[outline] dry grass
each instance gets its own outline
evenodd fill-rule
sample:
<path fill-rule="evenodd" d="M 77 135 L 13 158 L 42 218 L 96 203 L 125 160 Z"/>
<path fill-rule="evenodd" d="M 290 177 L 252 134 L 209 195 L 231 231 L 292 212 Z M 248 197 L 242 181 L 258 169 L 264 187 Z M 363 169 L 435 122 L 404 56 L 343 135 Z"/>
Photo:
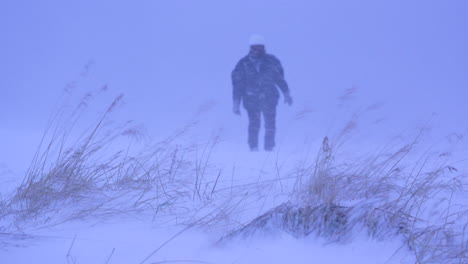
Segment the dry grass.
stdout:
<path fill-rule="evenodd" d="M 359 233 L 365 232 L 369 236 L 379 240 L 403 237 L 407 245 L 415 254 L 418 263 L 468 263 L 468 237 L 466 233 L 468 226 L 468 209 L 465 204 L 455 204 L 453 199 L 456 194 L 463 194 L 467 174 L 458 171 L 450 160 L 450 154 L 431 151 L 419 152 L 418 148 L 424 136 L 424 129 L 409 143 L 400 145 L 392 143 L 377 151 L 355 160 L 340 157 L 339 148 L 344 145 L 338 140 L 348 140 L 354 125 L 350 122 L 333 142 L 328 137 L 324 138 L 314 162 L 308 166 L 298 168 L 294 174 L 298 176 L 289 201 L 269 211 L 226 236 L 221 241 L 235 237 L 245 237 L 259 233 L 268 234 L 278 230 L 285 231 L 295 236 L 320 236 L 335 242 L 349 241 Z"/>
<path fill-rule="evenodd" d="M 120 126 L 109 125 L 108 119 L 122 101 L 122 95 L 116 98 L 92 127 L 75 140 L 70 142 L 77 123 L 94 95 L 88 93 L 68 116 L 62 107 L 51 119 L 38 150 L 22 183 L 11 195 L 0 197 L 0 222 L 7 223 L 0 227 L 0 232 L 8 236 L 31 227 L 41 228 L 69 221 L 142 215 L 153 220 L 170 217 L 174 222 L 202 226 L 208 228 L 231 221 L 248 206 L 258 206 L 259 197 L 277 183 L 284 188 L 281 176 L 281 166 L 276 161 L 277 179 L 236 186 L 218 187 L 224 171 L 210 167 L 210 159 L 219 140 L 218 136 L 203 144 L 183 147 L 174 143 L 190 129 L 191 124 L 161 142 L 153 143 L 146 141 L 138 151 L 131 150 L 132 142 L 142 139 L 142 133 L 129 123 Z M 350 139 L 357 122 L 353 119 L 332 139 L 325 137 L 313 162 L 304 163 L 292 173 L 295 182 L 289 201 L 269 211 L 226 236 L 223 240 L 238 236 L 246 237 L 261 232 L 269 233 L 279 229 L 299 237 L 312 235 L 324 237 L 335 242 L 348 241 L 361 232 L 377 239 L 388 239 L 399 236 L 404 238 L 408 247 L 415 253 L 418 263 L 467 263 L 468 249 L 468 207 L 454 203 L 454 196 L 463 190 L 466 174 L 459 172 L 450 161 L 450 155 L 428 151 L 420 153 L 418 149 L 423 137 L 424 129 L 411 142 L 404 144 L 393 143 L 357 159 L 343 159 L 339 151 Z"/>
<path fill-rule="evenodd" d="M 207 142 L 200 157 L 197 157 L 200 147 L 195 145 L 183 147 L 174 142 L 189 130 L 190 124 L 161 142 L 153 143 L 149 141 L 135 142 L 142 138 L 142 133 L 129 122 L 123 125 L 113 125 L 108 121 L 112 114 L 122 101 L 122 96 L 118 96 L 109 106 L 92 127 L 81 134 L 76 140 L 69 142 L 79 120 L 82 116 L 93 97 L 91 93 L 84 96 L 77 106 L 66 116 L 66 107 L 61 107 L 53 116 L 47 128 L 37 152 L 23 181 L 14 192 L 0 201 L 0 221 L 5 224 L 1 229 L 15 232 L 32 227 L 39 228 L 62 223 L 67 221 L 105 218 L 109 219 L 116 215 L 135 217 L 139 213 L 145 212 L 153 221 L 160 217 L 176 217 L 187 213 L 193 209 L 189 202 L 195 203 L 202 200 L 206 175 L 210 151 L 216 144 L 216 138 Z M 132 151 L 132 147 L 141 149 Z"/>

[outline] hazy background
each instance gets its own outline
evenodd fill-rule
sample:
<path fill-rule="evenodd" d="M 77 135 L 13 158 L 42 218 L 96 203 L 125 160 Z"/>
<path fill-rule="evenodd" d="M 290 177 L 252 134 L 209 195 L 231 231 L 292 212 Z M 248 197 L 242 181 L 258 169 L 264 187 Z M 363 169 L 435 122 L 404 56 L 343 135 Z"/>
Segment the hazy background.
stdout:
<path fill-rule="evenodd" d="M 230 74 L 236 62 L 248 52 L 248 37 L 253 33 L 263 34 L 267 41 L 267 51 L 275 55 L 282 61 L 295 103 L 291 109 L 280 104 L 278 141 L 281 146 L 297 144 L 306 137 L 319 138 L 345 113 L 355 108 L 339 108 L 339 97 L 346 88 L 358 87 L 354 106 L 383 103 L 381 108 L 369 117 L 370 122 L 386 119 L 374 134 L 393 134 L 419 125 L 433 118 L 432 124 L 440 135 L 468 132 L 467 114 L 468 108 L 468 1 L 456 0 L 329 1 L 253 1 L 249 0 L 221 1 L 140 0 L 136 1 L 40 1 L 2 0 L 0 4 L 0 165 L 17 171 L 25 168 L 39 140 L 53 106 L 59 102 L 64 89 L 75 81 L 77 94 L 108 85 L 110 95 L 98 98 L 98 105 L 110 102 L 115 94 L 124 93 L 126 105 L 114 118 L 125 120 L 131 118 L 146 126 L 148 134 L 157 139 L 192 120 L 197 110 L 208 109 L 200 118 L 200 135 L 222 128 L 224 140 L 246 148 L 246 113 L 239 118 L 231 114 L 231 91 Z M 301 118 L 296 117 L 304 110 L 309 114 Z M 87 71 L 85 79 L 79 76 Z"/>

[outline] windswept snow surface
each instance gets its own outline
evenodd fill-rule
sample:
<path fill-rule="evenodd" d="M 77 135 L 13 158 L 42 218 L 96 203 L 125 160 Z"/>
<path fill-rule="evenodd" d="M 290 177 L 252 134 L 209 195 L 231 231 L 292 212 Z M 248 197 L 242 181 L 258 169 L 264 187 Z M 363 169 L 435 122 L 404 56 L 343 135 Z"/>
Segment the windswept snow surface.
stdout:
<path fill-rule="evenodd" d="M 181 263 L 192 263 L 196 261 L 200 263 L 279 263 L 327 263 L 331 264 L 340 263 L 360 263 L 364 264 L 397 263 L 410 263 L 414 261 L 412 255 L 406 249 L 402 248 L 400 241 L 386 242 L 380 242 L 363 239 L 358 239 L 352 243 L 340 245 L 332 244 L 327 245 L 319 239 L 298 240 L 286 235 L 269 238 L 257 238 L 246 241 L 235 241 L 221 246 L 213 245 L 219 237 L 220 233 L 210 233 L 188 230 L 177 237 L 152 256 L 146 263 L 172 262 Z M 101 224 L 94 226 L 83 224 L 66 225 L 52 230 L 34 232 L 39 237 L 25 242 L 17 241 L 23 245 L 16 247 L 12 246 L 2 249 L 1 254 L 2 263 L 46 263 L 50 264 L 61 263 L 66 263 L 67 254 L 78 263 L 96 264 L 105 263 L 115 248 L 110 262 L 119 264 L 140 263 L 154 251 L 180 231 L 177 227 L 158 227 L 133 221 L 117 224 Z"/>
<path fill-rule="evenodd" d="M 245 145 L 236 146 L 222 141 L 210 161 L 226 171 L 225 176 L 219 180 L 220 189 L 227 188 L 226 193 L 236 199 L 246 194 L 247 199 L 218 225 L 208 228 L 193 227 L 186 229 L 186 225 L 177 225 L 173 218 L 167 216 L 163 219 L 151 222 L 152 215 L 144 216 L 140 215 L 130 216 L 122 215 L 109 218 L 83 221 L 79 220 L 46 228 L 32 227 L 25 231 L 29 238 L 12 236 L 5 239 L 6 243 L 0 250 L 1 263 L 45 263 L 49 264 L 62 263 L 105 263 L 111 255 L 110 263 L 139 263 L 151 255 L 145 263 L 305 263 L 357 263 L 361 264 L 392 263 L 414 263 L 413 255 L 399 238 L 383 241 L 378 241 L 367 237 L 365 233 L 359 234 L 350 242 L 340 244 L 328 243 L 324 240 L 313 236 L 306 238 L 295 238 L 283 232 L 255 236 L 245 239 L 236 238 L 220 243 L 220 238 L 226 235 L 230 227 L 245 223 L 284 201 L 288 198 L 294 179 L 279 180 L 278 177 L 284 177 L 286 171 L 293 169 L 299 157 L 291 153 L 282 157 L 279 153 L 252 153 L 245 151 Z M 164 246 L 152 255 L 162 244 Z"/>

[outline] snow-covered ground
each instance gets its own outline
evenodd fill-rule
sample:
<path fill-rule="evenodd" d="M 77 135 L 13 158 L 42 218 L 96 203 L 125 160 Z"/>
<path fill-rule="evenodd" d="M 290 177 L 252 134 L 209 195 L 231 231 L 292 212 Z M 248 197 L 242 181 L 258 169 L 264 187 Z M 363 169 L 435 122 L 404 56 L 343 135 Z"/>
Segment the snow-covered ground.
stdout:
<path fill-rule="evenodd" d="M 293 171 L 303 153 L 299 154 L 275 152 L 269 153 L 252 153 L 245 151 L 245 145 L 236 146 L 227 142 L 220 142 L 209 161 L 218 169 L 223 170 L 218 189 L 237 199 L 245 194 L 247 198 L 234 210 L 221 223 L 209 228 L 195 226 L 187 229 L 186 225 L 180 224 L 167 214 L 160 220 L 153 220 L 151 215 L 117 215 L 103 219 L 99 218 L 73 221 L 46 227 L 36 226 L 25 229 L 25 234 L 20 233 L 3 236 L 4 244 L 0 252 L 2 263 L 184 263 L 309 263 L 313 262 L 328 263 L 414 263 L 414 256 L 404 244 L 401 238 L 392 238 L 386 241 L 381 241 L 367 237 L 364 232 L 350 241 L 343 243 L 330 243 L 320 237 L 296 238 L 284 232 L 257 236 L 246 239 L 235 239 L 220 244 L 219 239 L 227 234 L 231 227 L 242 225 L 288 199 L 296 177 L 288 173 Z M 141 262 L 151 255 L 147 262 Z"/>
<path fill-rule="evenodd" d="M 12 233 L 10 228 L 2 238 L 4 243 L 0 252 L 2 263 L 63 263 L 67 261 L 71 263 L 200 263 L 309 263 L 317 261 L 324 263 L 414 263 L 415 257 L 402 237 L 390 237 L 386 239 L 369 238 L 364 230 L 358 231 L 351 240 L 340 243 L 332 243 L 321 237 L 296 238 L 284 232 L 257 235 L 246 239 L 234 239 L 218 244 L 219 240 L 235 228 L 242 226 L 292 197 L 299 167 L 313 166 L 323 138 L 316 134 L 301 138 L 286 137 L 289 127 L 279 131 L 279 146 L 275 152 L 248 152 L 245 142 L 245 115 L 236 121 L 235 116 L 224 119 L 217 119 L 218 111 L 215 107 L 200 115 L 195 126 L 175 141 L 176 145 L 196 143 L 198 151 L 191 152 L 190 160 L 203 163 L 207 160 L 206 176 L 203 194 L 209 193 L 198 201 L 183 200 L 180 208 L 190 207 L 186 214 L 164 212 L 155 218 L 151 210 L 139 213 L 117 214 L 104 217 L 77 219 L 59 224 L 26 224 L 24 228 Z M 213 223 L 191 226 L 187 219 L 193 216 L 203 221 L 203 217 L 229 199 L 229 205 L 223 219 L 216 218 Z M 362 139 L 357 134 L 355 143 L 351 140 L 339 158 L 355 158 L 365 152 L 354 145 Z M 8 184 L 2 185 L 3 189 L 13 190 L 20 182 L 20 177 L 10 171 L 4 171 Z M 201 154 L 217 134 L 218 140 L 210 154 Z M 456 193 L 458 200 L 455 204 L 466 200 L 466 193 Z M 194 213 L 204 202 L 206 206 L 198 213 Z M 217 197 L 218 201 L 209 201 L 208 196 Z M 287 120 L 288 112 L 284 111 L 282 118 Z M 22 146 L 27 153 L 30 144 Z M 195 178 L 195 172 L 187 177 Z M 142 143 L 135 143 L 137 149 Z M 213 125 L 214 130 L 207 122 Z"/>
<path fill-rule="evenodd" d="M 214 244 L 221 234 L 214 232 L 202 232 L 194 230 L 188 230 L 177 237 L 154 254 L 146 263 L 283 263 L 309 263 L 313 262 L 328 263 L 413 263 L 415 258 L 405 249 L 401 247 L 401 241 L 387 241 L 379 242 L 362 238 L 348 244 L 339 245 L 333 244 L 328 245 L 319 239 L 298 240 L 287 235 L 265 238 L 257 238 L 247 241 L 238 241 L 220 246 Z M 140 263 L 153 252 L 179 232 L 181 228 L 156 226 L 135 221 L 119 221 L 119 224 L 104 223 L 93 226 L 82 223 L 64 226 L 50 230 L 36 232 L 37 238 L 24 241 L 17 241 L 20 245 L 2 250 L 2 263 L 67 263 L 67 255 L 78 263 L 105 263 L 112 253 L 111 260 L 107 263 Z"/>

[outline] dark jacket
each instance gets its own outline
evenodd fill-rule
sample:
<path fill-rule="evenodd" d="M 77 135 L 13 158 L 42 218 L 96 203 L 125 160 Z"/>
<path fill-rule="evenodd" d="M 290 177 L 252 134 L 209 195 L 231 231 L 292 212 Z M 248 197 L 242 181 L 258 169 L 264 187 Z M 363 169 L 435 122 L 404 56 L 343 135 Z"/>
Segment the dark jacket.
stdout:
<path fill-rule="evenodd" d="M 251 109 L 263 105 L 278 105 L 279 96 L 278 87 L 284 95 L 289 94 L 289 89 L 284 77 L 284 72 L 280 62 L 277 58 L 269 54 L 265 54 L 257 57 L 249 55 L 246 56 L 239 61 L 232 73 L 233 95 L 234 102 L 243 102 L 244 107 L 247 109 Z"/>

